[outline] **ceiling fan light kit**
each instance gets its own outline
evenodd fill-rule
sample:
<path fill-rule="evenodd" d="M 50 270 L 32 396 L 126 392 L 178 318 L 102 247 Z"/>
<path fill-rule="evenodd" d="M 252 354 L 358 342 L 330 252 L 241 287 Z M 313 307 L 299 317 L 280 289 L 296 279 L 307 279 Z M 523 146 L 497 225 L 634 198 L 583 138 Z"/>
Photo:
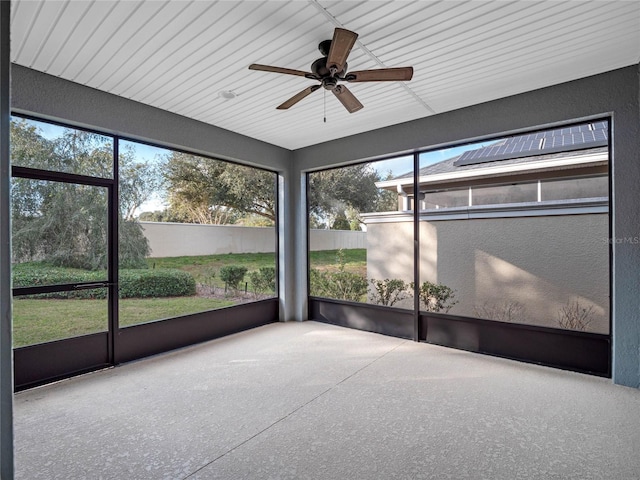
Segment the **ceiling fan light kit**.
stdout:
<path fill-rule="evenodd" d="M 332 40 L 326 40 L 320 43 L 318 47 L 323 56 L 313 62 L 310 68 L 311 72 L 258 64 L 251 64 L 248 69 L 290 75 L 303 76 L 309 79 L 319 81 L 321 85 L 314 85 L 306 88 L 275 108 L 282 110 L 286 110 L 317 90 L 321 87 L 332 92 L 350 114 L 363 108 L 363 106 L 348 88 L 338 82 L 410 81 L 413 75 L 413 67 L 388 68 L 348 72 L 347 59 L 359 34 L 342 28 L 335 28 Z"/>

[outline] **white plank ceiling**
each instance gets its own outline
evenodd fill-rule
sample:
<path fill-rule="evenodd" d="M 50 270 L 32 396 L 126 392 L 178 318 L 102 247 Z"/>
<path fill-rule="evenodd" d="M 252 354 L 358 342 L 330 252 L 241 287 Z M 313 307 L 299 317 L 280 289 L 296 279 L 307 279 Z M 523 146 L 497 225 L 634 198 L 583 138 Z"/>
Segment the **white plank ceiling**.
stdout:
<path fill-rule="evenodd" d="M 318 0 L 271 1 L 204 1 L 12 0 L 12 62 L 221 127 L 283 147 L 294 149 L 631 65 L 640 62 L 640 1 L 340 1 Z M 302 77 L 247 70 L 252 62 L 309 71 L 311 62 L 321 56 L 316 47 L 320 41 L 331 38 L 336 25 L 360 34 L 348 61 L 350 70 L 403 66 L 414 66 L 414 79 L 409 82 L 347 84 L 366 108 L 350 115 L 330 92 L 320 89 L 291 108 L 280 112 L 274 107 L 315 82 Z M 237 96 L 226 100 L 221 93 L 231 91 Z"/>

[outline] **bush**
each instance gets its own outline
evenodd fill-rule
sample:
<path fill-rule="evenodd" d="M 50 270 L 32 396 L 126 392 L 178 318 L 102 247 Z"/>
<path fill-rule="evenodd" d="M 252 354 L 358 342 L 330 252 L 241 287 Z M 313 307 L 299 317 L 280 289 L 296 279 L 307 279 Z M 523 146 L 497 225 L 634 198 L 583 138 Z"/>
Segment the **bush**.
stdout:
<path fill-rule="evenodd" d="M 567 301 L 567 304 L 560 309 L 557 320 L 560 327 L 566 329 L 586 331 L 593 319 L 594 311 L 594 305 L 584 306 L 576 299 Z"/>
<path fill-rule="evenodd" d="M 344 271 L 332 272 L 322 272 L 316 269 L 311 269 L 310 273 L 311 289 L 311 294 L 318 296 L 336 299 L 352 301 L 362 301 L 363 297 L 367 292 L 367 281 L 364 276 L 354 273 Z"/>
<path fill-rule="evenodd" d="M 406 282 L 400 279 L 389 279 L 381 280 L 371 279 L 370 282 L 373 288 L 369 290 L 370 299 L 373 303 L 387 306 L 391 306 L 400 301 L 410 297 L 412 295 L 406 290 L 410 287 Z"/>
<path fill-rule="evenodd" d="M 187 296 L 195 294 L 195 281 L 191 274 L 180 270 L 168 269 L 156 269 L 152 270 L 140 269 L 132 270 L 120 269 L 119 290 L 120 298 Z M 22 287 L 89 282 L 98 282 L 106 280 L 104 271 L 90 271 L 55 267 L 39 264 L 20 264 L 14 266 L 13 277 L 14 287 Z M 78 299 L 101 298 L 107 298 L 107 288 L 97 288 L 95 289 L 85 289 L 66 292 L 55 292 L 30 296 L 26 298 L 57 298 L 61 299 L 72 298 Z"/>
<path fill-rule="evenodd" d="M 325 293 L 324 282 L 323 278 L 325 274 L 319 270 L 314 268 L 310 268 L 309 273 L 309 277 L 310 289 L 309 294 L 313 296 L 318 296 L 320 297 L 327 296 Z"/>
<path fill-rule="evenodd" d="M 13 287 L 23 287 L 82 282 L 84 281 L 91 282 L 105 280 L 106 275 L 106 271 L 93 271 L 78 269 L 59 267 L 48 264 L 37 262 L 30 262 L 12 265 L 12 273 Z"/>
<path fill-rule="evenodd" d="M 420 302 L 424 305 L 426 311 L 431 312 L 442 312 L 447 313 L 459 301 L 455 300 L 455 291 L 446 285 L 436 284 L 426 281 L 420 286 L 419 293 Z M 413 289 L 413 281 L 410 285 L 411 289 Z"/>
<path fill-rule="evenodd" d="M 182 270 L 172 269 L 157 269 L 149 270 L 138 269 L 134 270 L 120 270 L 119 292 L 120 298 L 170 297 L 175 296 L 188 296 L 195 295 L 196 291 L 196 284 L 195 280 L 191 274 Z"/>
<path fill-rule="evenodd" d="M 252 285 L 252 287 L 256 296 L 260 293 L 274 293 L 276 289 L 276 271 L 275 267 L 266 266 L 260 267 L 258 271 L 253 271 L 249 273 L 249 279 Z"/>
<path fill-rule="evenodd" d="M 232 265 L 228 265 L 230 266 L 225 266 L 220 269 L 220 276 L 221 280 L 225 282 L 228 287 L 238 291 L 239 285 L 244 279 L 244 277 L 247 272 L 247 268 L 242 266 Z"/>
<path fill-rule="evenodd" d="M 341 249 L 336 252 L 336 261 L 338 264 L 338 272 L 325 272 L 314 269 L 310 269 L 310 293 L 313 295 L 336 299 L 352 301 L 362 301 L 367 292 L 367 279 L 362 275 L 345 271 L 346 261 L 346 253 Z"/>
<path fill-rule="evenodd" d="M 522 304 L 516 301 L 504 301 L 498 304 L 486 302 L 479 306 L 474 306 L 474 313 L 477 317 L 496 321 L 520 323 L 524 323 L 526 320 L 524 316 L 525 308 Z"/>

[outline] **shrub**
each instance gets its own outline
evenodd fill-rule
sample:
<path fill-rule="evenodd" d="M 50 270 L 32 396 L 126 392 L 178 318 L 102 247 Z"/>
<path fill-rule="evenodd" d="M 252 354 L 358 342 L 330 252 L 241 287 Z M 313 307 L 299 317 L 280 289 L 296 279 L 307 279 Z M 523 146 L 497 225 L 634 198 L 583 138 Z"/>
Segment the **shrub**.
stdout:
<path fill-rule="evenodd" d="M 276 289 L 276 267 L 264 266 L 259 268 L 259 270 L 250 272 L 249 276 L 254 292 L 257 298 L 258 293 L 274 293 Z"/>
<path fill-rule="evenodd" d="M 310 290 L 309 295 L 322 297 L 327 295 L 325 293 L 324 282 L 324 274 L 319 270 L 314 268 L 310 268 L 309 273 Z"/>
<path fill-rule="evenodd" d="M 407 291 L 410 285 L 400 279 L 389 279 L 381 280 L 371 279 L 370 282 L 373 288 L 369 290 L 370 299 L 374 303 L 387 306 L 391 306 L 400 301 L 410 297 L 410 295 Z"/>
<path fill-rule="evenodd" d="M 336 261 L 338 264 L 338 272 L 325 272 L 314 269 L 310 269 L 311 294 L 324 297 L 343 300 L 354 301 L 362 301 L 367 292 L 367 281 L 365 277 L 359 274 L 345 271 L 346 261 L 346 255 L 343 249 L 336 251 Z"/>
<path fill-rule="evenodd" d="M 336 299 L 352 301 L 362 301 L 362 297 L 367 294 L 367 281 L 364 276 L 354 273 L 344 271 L 332 272 L 322 272 L 312 268 L 310 272 L 311 288 L 311 293 L 314 295 Z"/>
<path fill-rule="evenodd" d="M 180 270 L 168 269 L 138 269 L 132 270 L 120 269 L 119 292 L 120 298 L 186 296 L 195 295 L 195 281 L 191 274 Z M 55 267 L 39 264 L 20 264 L 14 266 L 13 277 L 14 287 L 19 287 L 105 281 L 105 271 L 89 271 Z M 106 298 L 107 288 L 97 288 L 95 289 L 85 289 L 66 292 L 55 292 L 33 296 L 29 296 L 26 298 L 73 298 L 77 299 Z"/>
<path fill-rule="evenodd" d="M 13 264 L 12 272 L 13 287 L 25 287 L 65 283 L 73 283 L 81 281 L 96 281 L 104 279 L 104 272 L 92 272 L 80 270 L 59 268 L 41 264 L 30 263 Z"/>
<path fill-rule="evenodd" d="M 586 307 L 582 306 L 577 299 L 573 301 L 569 300 L 566 305 L 560 309 L 557 320 L 560 327 L 562 328 L 574 330 L 586 331 L 593 318 L 593 305 Z"/>
<path fill-rule="evenodd" d="M 134 270 L 120 270 L 119 291 L 120 298 L 168 297 L 177 296 L 188 296 L 195 295 L 196 291 L 196 283 L 194 277 L 189 273 L 181 270 L 173 269 L 163 269 L 145 270 L 138 269 Z"/>
<path fill-rule="evenodd" d="M 235 290 L 239 290 L 239 285 L 244 279 L 244 277 L 247 272 L 247 268 L 242 266 L 232 265 L 228 265 L 230 266 L 225 266 L 220 269 L 220 276 L 221 280 L 225 282 L 227 286 Z"/>
<path fill-rule="evenodd" d="M 474 306 L 474 314 L 480 318 L 489 319 L 497 321 L 523 323 L 525 307 L 520 303 L 516 301 L 510 302 L 505 301 L 499 304 L 486 302 L 479 306 Z"/>
<path fill-rule="evenodd" d="M 216 272 L 213 268 L 209 267 L 204 267 L 196 277 L 196 281 L 203 287 L 208 288 L 210 293 L 215 293 L 215 284 Z"/>
<path fill-rule="evenodd" d="M 426 281 L 420 286 L 419 293 L 420 302 L 424 305 L 426 311 L 431 312 L 442 312 L 447 313 L 459 301 L 455 300 L 455 291 L 446 285 L 436 284 Z M 410 285 L 411 289 L 413 289 L 413 281 Z"/>

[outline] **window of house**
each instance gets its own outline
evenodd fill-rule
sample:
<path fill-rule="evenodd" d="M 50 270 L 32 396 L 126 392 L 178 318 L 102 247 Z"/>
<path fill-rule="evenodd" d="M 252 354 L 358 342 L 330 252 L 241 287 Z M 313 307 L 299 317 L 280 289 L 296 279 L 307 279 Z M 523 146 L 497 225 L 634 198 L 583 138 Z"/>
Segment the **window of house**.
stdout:
<path fill-rule="evenodd" d="M 607 174 L 598 176 L 564 179 L 555 179 L 542 181 L 541 186 L 541 199 L 544 201 L 565 200 L 589 198 L 608 198 L 608 193 L 609 187 Z"/>
<path fill-rule="evenodd" d="M 440 190 L 442 191 L 429 192 L 425 193 L 422 203 L 422 209 L 437 209 L 446 208 L 467 207 L 469 204 L 469 188 L 462 188 L 464 189 Z"/>
<path fill-rule="evenodd" d="M 485 205 L 508 204 L 531 202 L 536 202 L 538 199 L 538 182 L 527 182 L 525 183 L 516 183 L 505 185 L 474 187 L 471 188 L 471 204 L 475 206 Z"/>

